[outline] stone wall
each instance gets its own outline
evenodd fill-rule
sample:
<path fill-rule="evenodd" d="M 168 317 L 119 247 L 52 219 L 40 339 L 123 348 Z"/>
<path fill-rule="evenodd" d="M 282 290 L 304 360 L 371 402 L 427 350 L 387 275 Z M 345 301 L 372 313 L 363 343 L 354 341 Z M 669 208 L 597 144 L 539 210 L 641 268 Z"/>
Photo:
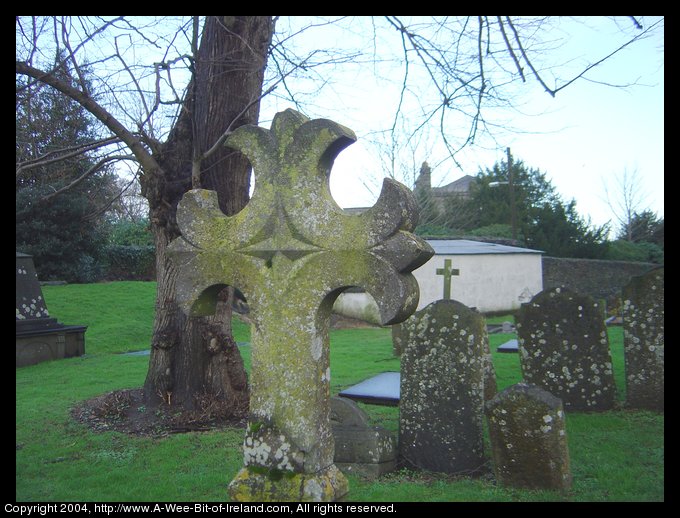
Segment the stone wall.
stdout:
<path fill-rule="evenodd" d="M 545 255 L 542 259 L 544 289 L 563 286 L 578 293 L 589 295 L 597 300 L 606 298 L 608 307 L 618 306 L 620 302 L 621 288 L 630 281 L 631 277 L 640 275 L 659 265 L 650 263 L 564 258 L 547 257 Z"/>

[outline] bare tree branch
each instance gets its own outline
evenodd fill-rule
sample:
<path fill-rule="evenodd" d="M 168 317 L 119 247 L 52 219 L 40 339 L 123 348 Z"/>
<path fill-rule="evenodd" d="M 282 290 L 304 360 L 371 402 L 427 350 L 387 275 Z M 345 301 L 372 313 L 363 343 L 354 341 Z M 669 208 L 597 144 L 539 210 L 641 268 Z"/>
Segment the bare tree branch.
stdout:
<path fill-rule="evenodd" d="M 16 72 L 25 75 L 42 82 L 58 90 L 80 104 L 99 120 L 127 145 L 139 161 L 146 173 L 153 173 L 158 170 L 159 166 L 151 154 L 144 146 L 139 138 L 122 124 L 110 113 L 88 95 L 57 78 L 54 74 L 37 69 L 23 62 L 16 61 Z"/>
<path fill-rule="evenodd" d="M 78 156 L 85 153 L 120 141 L 119 137 L 114 136 L 80 145 L 74 146 L 51 151 L 39 157 L 19 163 L 16 168 L 16 177 L 18 177 L 24 172 L 31 169 L 44 166 Z"/>
<path fill-rule="evenodd" d="M 501 17 L 497 15 L 498 24 L 509 54 L 513 60 L 516 66 L 517 70 L 521 77 L 523 82 L 527 82 L 526 81 L 523 70 L 515 53 L 505 31 L 504 25 Z"/>
<path fill-rule="evenodd" d="M 70 183 L 59 189 L 41 198 L 36 202 L 43 203 L 77 186 L 90 176 L 98 171 L 107 164 L 112 161 L 127 160 L 137 160 L 133 155 L 113 155 L 100 160 L 81 175 Z"/>
<path fill-rule="evenodd" d="M 84 217 L 85 220 L 92 220 L 109 210 L 112 205 L 123 196 L 126 191 L 131 187 L 138 178 L 140 172 L 139 168 L 129 182 L 113 197 L 105 204 L 96 210 L 89 214 Z"/>

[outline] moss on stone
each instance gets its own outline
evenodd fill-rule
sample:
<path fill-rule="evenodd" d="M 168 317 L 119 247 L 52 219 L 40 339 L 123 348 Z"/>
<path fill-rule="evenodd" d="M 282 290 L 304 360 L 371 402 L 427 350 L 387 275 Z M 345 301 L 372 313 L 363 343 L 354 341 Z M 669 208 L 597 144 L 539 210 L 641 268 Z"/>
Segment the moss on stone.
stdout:
<path fill-rule="evenodd" d="M 169 245 L 170 255 L 178 269 L 177 294 L 180 305 L 195 314 L 211 314 L 218 286 L 233 285 L 247 297 L 252 315 L 251 425 L 244 441 L 245 466 L 269 469 L 267 473 L 250 472 L 250 477 L 263 476 L 269 483 L 287 486 L 286 477 L 278 478 L 278 470 L 314 474 L 333 465 L 333 443 L 329 420 L 330 377 L 328 323 L 333 300 L 347 286 L 361 286 L 375 297 L 384 324 L 402 320 L 417 308 L 418 286 L 410 272 L 428 259 L 433 252 L 427 243 L 408 232 L 417 218 L 415 201 L 406 187 L 387 179 L 375 209 L 359 216 L 346 215 L 331 198 L 328 183 L 329 170 L 336 155 L 356 138 L 350 130 L 329 120 L 312 120 L 290 109 L 276 115 L 270 131 L 250 125 L 239 128 L 227 139 L 227 145 L 243 152 L 250 159 L 257 178 L 251 202 L 235 216 L 226 216 L 219 210 L 216 194 L 200 190 L 187 192 L 178 208 L 178 224 L 183 235 Z M 324 495 L 337 493 L 336 489 L 326 487 L 334 478 L 315 480 L 308 479 L 309 491 Z"/>

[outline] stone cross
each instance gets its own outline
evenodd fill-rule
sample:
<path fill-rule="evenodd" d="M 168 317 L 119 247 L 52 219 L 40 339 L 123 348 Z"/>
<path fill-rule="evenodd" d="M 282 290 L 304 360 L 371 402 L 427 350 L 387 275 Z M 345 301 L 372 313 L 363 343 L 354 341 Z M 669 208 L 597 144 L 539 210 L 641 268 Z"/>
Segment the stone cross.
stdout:
<path fill-rule="evenodd" d="M 309 120 L 299 113 L 289 109 L 274 116 L 270 131 L 253 125 L 239 128 L 228 139 L 225 145 L 241 151 L 251 162 L 257 182 L 250 202 L 239 214 L 229 217 L 220 212 L 215 192 L 198 189 L 187 192 L 178 206 L 177 219 L 182 235 L 168 247 L 177 272 L 177 302 L 191 315 L 213 314 L 217 295 L 226 284 L 239 288 L 247 299 L 253 317 L 250 416 L 244 444 L 244 466 L 228 487 L 231 498 L 238 501 L 333 501 L 348 492 L 347 480 L 333 463 L 334 444 L 330 422 L 329 318 L 335 297 L 349 286 L 363 287 L 377 301 L 383 325 L 403 321 L 416 309 L 419 296 L 418 285 L 411 272 L 434 255 L 430 245 L 411 233 L 417 222 L 417 205 L 411 191 L 397 182 L 386 178 L 376 206 L 359 215 L 348 215 L 333 201 L 329 187 L 329 173 L 336 155 L 356 139 L 352 131 L 327 119 Z"/>
<path fill-rule="evenodd" d="M 443 300 L 451 300 L 451 280 L 452 276 L 459 276 L 459 270 L 451 268 L 451 259 L 445 259 L 444 268 L 436 268 L 436 275 L 443 275 L 444 280 L 443 295 Z"/>

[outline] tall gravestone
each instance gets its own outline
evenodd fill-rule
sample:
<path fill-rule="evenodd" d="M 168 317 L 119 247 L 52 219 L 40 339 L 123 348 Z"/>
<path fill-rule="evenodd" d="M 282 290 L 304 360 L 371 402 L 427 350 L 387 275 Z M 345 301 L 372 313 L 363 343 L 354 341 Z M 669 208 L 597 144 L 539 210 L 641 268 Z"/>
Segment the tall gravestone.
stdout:
<path fill-rule="evenodd" d="M 252 163 L 257 182 L 250 202 L 241 212 L 228 218 L 219 210 L 215 192 L 197 189 L 187 192 L 178 206 L 177 219 L 182 236 L 171 243 L 169 251 L 178 270 L 177 302 L 194 316 L 214 313 L 216 294 L 226 285 L 236 286 L 247 298 L 252 317 L 251 344 L 252 356 L 250 414 L 244 445 L 244 466 L 228 487 L 231 498 L 238 501 L 329 501 L 342 497 L 348 490 L 347 480 L 333 463 L 334 445 L 329 416 L 330 410 L 329 318 L 335 297 L 350 285 L 365 288 L 376 300 L 384 324 L 396 323 L 408 317 L 418 305 L 418 283 L 410 273 L 434 254 L 428 244 L 411 233 L 417 221 L 417 205 L 409 189 L 387 178 L 376 206 L 357 216 L 346 215 L 331 198 L 328 179 L 336 155 L 356 138 L 351 130 L 326 119 L 310 120 L 296 111 L 287 110 L 276 115 L 269 130 L 254 126 L 239 127 L 227 140 L 227 145 L 244 153 Z"/>
<path fill-rule="evenodd" d="M 485 408 L 489 426 L 489 432 L 495 476 L 498 483 L 503 486 L 531 489 L 568 490 L 572 482 L 563 408 L 561 400 L 537 386 L 520 383 L 506 389 L 487 402 Z"/>
<path fill-rule="evenodd" d="M 87 327 L 74 325 L 68 326 L 62 324 L 50 316 L 40 285 L 31 255 L 16 252 L 16 368 L 35 364 L 45 361 L 84 355 L 85 349 L 85 342 L 84 335 Z"/>
<path fill-rule="evenodd" d="M 644 275 L 632 278 L 623 290 L 624 353 L 626 377 L 626 402 L 628 407 L 660 411 L 664 411 L 664 267 L 652 270 Z"/>
<path fill-rule="evenodd" d="M 488 339 L 485 322 L 481 314 L 454 300 L 439 300 L 417 312 L 403 324 L 406 334 L 405 345 L 401 359 L 399 446 L 400 456 L 412 466 L 432 471 L 450 473 L 474 473 L 483 466 L 483 420 L 485 353 L 485 343 Z"/>
<path fill-rule="evenodd" d="M 530 302 L 521 306 L 517 316 L 517 325 L 521 370 L 525 381 L 543 388 L 563 401 L 566 410 L 599 411 L 613 408 L 615 398 L 615 387 L 607 332 L 599 305 L 589 296 L 575 293 L 560 287 L 545 290 L 536 295 Z"/>

